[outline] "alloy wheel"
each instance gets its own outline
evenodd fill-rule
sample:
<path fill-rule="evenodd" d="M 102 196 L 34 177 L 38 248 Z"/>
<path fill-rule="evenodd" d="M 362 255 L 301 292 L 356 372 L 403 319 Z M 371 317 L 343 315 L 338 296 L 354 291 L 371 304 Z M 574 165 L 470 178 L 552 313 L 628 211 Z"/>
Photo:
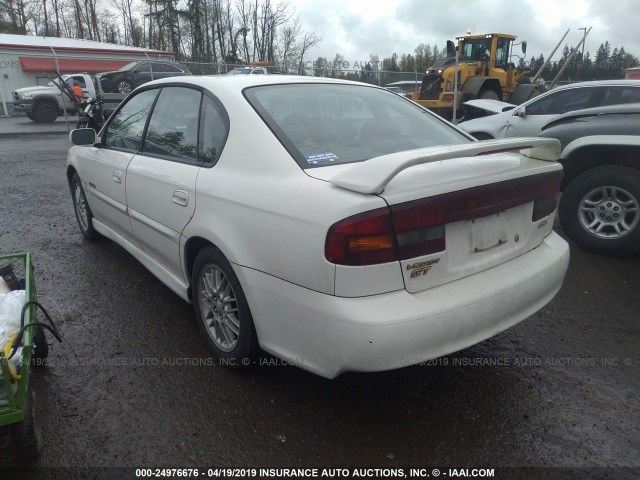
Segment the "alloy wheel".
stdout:
<path fill-rule="evenodd" d="M 83 231 L 87 231 L 89 227 L 89 218 L 88 214 L 86 200 L 82 188 L 80 184 L 76 183 L 74 190 L 74 204 L 77 217 L 81 227 Z"/>
<path fill-rule="evenodd" d="M 609 186 L 603 186 L 592 190 L 582 198 L 579 208 L 579 220 L 583 228 L 596 237 L 610 239 L 623 237 L 635 229 L 640 218 L 639 203 L 637 199 L 626 190 L 619 187 Z"/>
<path fill-rule="evenodd" d="M 238 308 L 235 293 L 229 280 L 222 270 L 216 265 L 208 264 L 201 271 L 198 287 L 201 316 L 209 335 L 219 349 L 227 353 L 234 350 L 238 343 L 240 334 L 240 322 Z"/>

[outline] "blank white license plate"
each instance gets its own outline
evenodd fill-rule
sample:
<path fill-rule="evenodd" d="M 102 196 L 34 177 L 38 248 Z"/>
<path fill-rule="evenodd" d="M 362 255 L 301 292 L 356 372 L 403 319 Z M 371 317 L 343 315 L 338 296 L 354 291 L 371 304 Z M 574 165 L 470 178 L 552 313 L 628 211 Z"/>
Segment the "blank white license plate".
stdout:
<path fill-rule="evenodd" d="M 472 252 L 479 253 L 491 250 L 499 247 L 507 242 L 507 236 L 506 215 L 503 213 L 496 214 L 483 217 L 472 220 L 471 226 L 472 232 Z"/>

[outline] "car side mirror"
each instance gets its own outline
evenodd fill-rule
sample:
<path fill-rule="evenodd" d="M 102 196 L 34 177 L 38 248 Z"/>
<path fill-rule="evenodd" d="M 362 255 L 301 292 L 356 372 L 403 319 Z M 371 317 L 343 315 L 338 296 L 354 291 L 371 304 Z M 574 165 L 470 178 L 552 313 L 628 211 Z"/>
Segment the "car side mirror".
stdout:
<path fill-rule="evenodd" d="M 79 129 L 75 129 L 70 132 L 69 137 L 70 140 L 73 145 L 81 146 L 94 145 L 100 141 L 99 137 L 97 137 L 96 132 L 91 128 L 81 128 Z"/>
<path fill-rule="evenodd" d="M 515 116 L 521 117 L 525 117 L 526 115 L 526 107 L 522 107 L 515 112 Z"/>

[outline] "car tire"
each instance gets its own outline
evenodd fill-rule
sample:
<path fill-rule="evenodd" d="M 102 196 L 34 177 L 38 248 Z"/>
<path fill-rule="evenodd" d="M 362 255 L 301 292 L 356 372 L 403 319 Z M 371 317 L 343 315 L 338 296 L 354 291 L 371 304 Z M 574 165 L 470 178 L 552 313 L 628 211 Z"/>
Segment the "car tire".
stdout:
<path fill-rule="evenodd" d="M 191 281 L 193 302 L 196 319 L 210 350 L 222 365 L 234 369 L 239 369 L 251 365 L 258 352 L 258 343 L 252 316 L 244 293 L 231 265 L 220 251 L 214 247 L 206 247 L 199 252 L 194 262 Z"/>
<path fill-rule="evenodd" d="M 561 225 L 567 236 L 576 244 L 587 251 L 610 256 L 628 256 L 640 253 L 640 171 L 631 168 L 618 166 L 606 166 L 588 170 L 571 181 L 564 190 L 560 204 L 559 216 Z"/>
<path fill-rule="evenodd" d="M 125 94 L 127 94 L 131 92 L 132 88 L 132 86 L 130 82 L 126 80 L 119 80 L 116 85 L 116 89 L 118 93 Z"/>
<path fill-rule="evenodd" d="M 59 109 L 57 104 L 53 101 L 45 100 L 37 102 L 33 105 L 31 114 L 34 118 L 28 117 L 37 123 L 50 123 L 54 122 L 57 118 Z"/>
<path fill-rule="evenodd" d="M 498 93 L 493 90 L 487 89 L 480 91 L 477 98 L 479 99 L 500 100 Z"/>
<path fill-rule="evenodd" d="M 9 426 L 13 449 L 15 458 L 20 462 L 28 462 L 38 457 L 40 453 L 42 445 L 42 437 L 40 427 L 35 411 L 35 396 L 33 391 L 27 390 L 25 398 L 24 409 L 24 419 L 22 422 L 14 423 Z"/>
<path fill-rule="evenodd" d="M 94 217 L 88 204 L 81 180 L 77 174 L 74 174 L 72 178 L 71 185 L 72 197 L 76 218 L 81 232 L 84 238 L 90 241 L 96 240 L 100 238 L 100 234 L 94 229 L 92 221 Z"/>

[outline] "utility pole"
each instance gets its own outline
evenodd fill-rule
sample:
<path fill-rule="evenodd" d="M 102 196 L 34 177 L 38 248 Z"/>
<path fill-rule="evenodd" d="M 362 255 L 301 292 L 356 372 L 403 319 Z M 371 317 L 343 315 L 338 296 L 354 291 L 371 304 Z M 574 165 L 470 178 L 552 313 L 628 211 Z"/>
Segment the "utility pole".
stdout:
<path fill-rule="evenodd" d="M 589 27 L 589 29 L 585 31 L 584 35 L 580 42 L 566 60 L 562 67 L 558 73 L 549 86 L 549 90 L 553 89 L 561 77 L 567 67 L 570 63 L 572 59 L 584 43 L 588 34 L 591 30 L 592 27 Z"/>
<path fill-rule="evenodd" d="M 577 74 L 577 80 L 579 80 L 581 71 L 584 66 L 584 53 L 586 40 L 582 45 L 582 52 L 581 65 L 578 69 Z M 583 34 L 586 39 L 586 35 L 587 27 L 583 27 L 578 29 L 578 30 L 582 30 L 586 33 Z"/>

